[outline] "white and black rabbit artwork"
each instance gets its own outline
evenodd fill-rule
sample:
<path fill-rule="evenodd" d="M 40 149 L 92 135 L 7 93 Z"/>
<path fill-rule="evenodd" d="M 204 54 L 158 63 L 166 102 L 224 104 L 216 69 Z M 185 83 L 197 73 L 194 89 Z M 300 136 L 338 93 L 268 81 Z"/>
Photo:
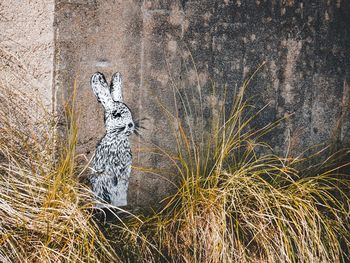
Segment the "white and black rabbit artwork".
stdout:
<path fill-rule="evenodd" d="M 104 120 L 106 132 L 104 136 L 97 145 L 95 153 L 92 162 L 92 172 L 89 178 L 94 193 L 98 199 L 103 200 L 111 205 L 119 207 L 127 205 L 127 195 L 129 179 L 131 171 L 132 158 L 132 154 L 130 146 L 129 137 L 133 132 L 137 133 L 131 112 L 127 105 L 123 103 L 122 88 L 122 76 L 118 72 L 114 74 L 110 85 L 109 86 L 103 74 L 97 71 L 91 78 L 91 87 L 98 100 L 102 105 L 104 109 Z M 101 208 L 101 205 L 96 206 Z"/>

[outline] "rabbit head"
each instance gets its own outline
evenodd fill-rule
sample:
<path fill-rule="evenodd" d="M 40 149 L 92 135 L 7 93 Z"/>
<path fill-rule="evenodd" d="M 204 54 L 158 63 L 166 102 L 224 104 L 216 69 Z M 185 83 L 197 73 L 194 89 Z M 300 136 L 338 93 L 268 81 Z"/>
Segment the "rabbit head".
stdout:
<path fill-rule="evenodd" d="M 135 126 L 130 109 L 123 103 L 122 94 L 122 78 L 120 73 L 118 72 L 113 75 L 110 87 L 107 83 L 105 78 L 103 74 L 98 72 L 92 76 L 91 81 L 91 85 L 92 89 L 98 100 L 103 106 L 105 111 L 104 116 L 105 124 L 107 133 L 115 133 L 118 135 L 128 135 L 128 136 L 134 132 Z"/>

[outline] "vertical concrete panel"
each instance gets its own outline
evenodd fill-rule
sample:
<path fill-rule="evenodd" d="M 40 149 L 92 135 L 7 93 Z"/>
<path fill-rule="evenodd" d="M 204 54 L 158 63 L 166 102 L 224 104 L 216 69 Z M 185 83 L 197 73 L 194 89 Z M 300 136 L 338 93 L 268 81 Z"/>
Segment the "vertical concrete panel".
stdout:
<path fill-rule="evenodd" d="M 53 60 L 54 48 L 54 31 L 53 27 L 54 13 L 54 0 L 40 1 L 37 0 L 33 1 L 25 0 L 23 1 L 1 1 L 0 6 L 0 26 L 1 30 L 0 37 L 0 84 L 3 90 L 7 87 L 15 92 L 20 92 L 24 93 L 23 100 L 16 100 L 20 103 L 30 105 L 29 107 L 23 106 L 23 108 L 32 111 L 27 115 L 32 117 L 32 122 L 39 122 L 46 111 L 51 112 L 53 108 L 52 93 Z"/>
<path fill-rule="evenodd" d="M 156 167 L 162 163 L 155 157 L 143 153 L 140 149 L 156 144 L 167 145 L 170 141 L 167 136 L 169 130 L 165 120 L 165 115 L 161 111 L 160 101 L 171 109 L 173 98 L 173 94 L 170 86 L 169 65 L 177 64 L 174 68 L 180 69 L 179 60 L 176 55 L 177 49 L 177 37 L 180 26 L 175 22 L 170 10 L 164 10 L 161 2 L 159 6 L 154 3 L 141 3 L 137 1 L 57 1 L 56 12 L 56 80 L 57 97 L 65 99 L 71 97 L 74 80 L 78 83 L 76 103 L 80 113 L 78 147 L 78 152 L 84 154 L 90 159 L 98 141 L 104 135 L 103 110 L 92 93 L 89 82 L 91 75 L 97 71 L 102 71 L 109 79 L 114 71 L 120 71 L 124 77 L 124 101 L 131 108 L 135 119 L 148 118 L 143 124 L 146 128 L 142 133 L 143 139 L 132 136 L 133 160 L 134 167 L 129 188 L 129 204 L 134 205 L 146 205 L 157 202 L 169 189 L 159 177 L 140 172 L 136 167 Z"/>
<path fill-rule="evenodd" d="M 181 65 L 181 59 L 179 52 L 178 44 L 181 36 L 181 23 L 183 15 L 176 4 L 167 4 L 163 2 L 146 2 L 142 6 L 143 29 L 142 31 L 141 78 L 141 83 L 139 107 L 140 111 L 140 118 L 144 117 L 148 118 L 145 124 L 146 129 L 142 134 L 143 138 L 141 146 L 169 148 L 175 147 L 174 137 L 172 136 L 173 128 L 163 107 L 164 107 L 170 112 L 174 112 L 174 102 L 175 90 L 174 84 L 179 80 Z M 170 190 L 170 185 L 167 180 L 157 175 L 149 173 L 135 173 L 134 182 L 136 186 L 135 192 L 130 194 L 131 198 L 134 194 L 135 203 L 142 206 L 146 206 L 150 203 L 155 203 L 167 195 Z M 167 163 L 164 159 L 158 155 L 150 154 L 148 151 L 138 154 L 138 162 L 140 166 L 147 167 L 154 169 L 161 169 L 166 167 Z M 167 178 L 173 180 L 175 178 Z"/>
<path fill-rule="evenodd" d="M 56 27 L 57 34 L 56 41 L 57 45 L 56 58 L 56 86 L 58 97 L 67 99 L 72 93 L 74 80 L 77 84 L 77 105 L 80 110 L 80 124 L 81 130 L 79 138 L 79 152 L 84 153 L 90 156 L 96 144 L 97 139 L 104 134 L 103 109 L 97 102 L 91 90 L 90 83 L 90 76 L 97 71 L 103 72 L 109 80 L 115 71 L 122 72 L 124 79 L 124 101 L 134 110 L 138 108 L 140 77 L 141 27 L 140 6 L 132 1 L 58 1 L 56 9 Z"/>

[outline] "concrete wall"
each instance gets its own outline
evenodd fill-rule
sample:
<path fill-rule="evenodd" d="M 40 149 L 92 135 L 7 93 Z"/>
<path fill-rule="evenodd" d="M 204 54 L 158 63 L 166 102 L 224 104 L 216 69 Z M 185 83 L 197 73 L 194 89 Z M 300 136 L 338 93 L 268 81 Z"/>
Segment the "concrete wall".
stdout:
<path fill-rule="evenodd" d="M 205 106 L 214 99 L 211 93 L 213 82 L 221 92 L 225 84 L 229 88 L 228 99 L 232 98 L 245 79 L 251 75 L 261 63 L 266 62 L 251 83 L 246 97 L 254 97 L 254 103 L 258 108 L 268 104 L 266 109 L 253 125 L 258 127 L 286 116 L 291 116 L 271 135 L 266 138 L 279 153 L 297 154 L 314 144 L 336 141 L 343 145 L 349 142 L 349 133 L 350 29 L 350 5 L 348 1 L 276 1 L 272 0 L 262 1 L 217 0 L 187 1 L 87 0 L 59 0 L 56 4 L 56 87 L 65 97 L 69 96 L 75 78 L 79 85 L 77 102 L 81 110 L 79 151 L 90 156 L 98 140 L 104 133 L 102 109 L 91 92 L 88 79 L 96 71 L 104 72 L 109 78 L 114 71 L 121 71 L 125 80 L 124 94 L 126 102 L 134 112 L 135 118 L 148 117 L 142 139 L 133 138 L 134 165 L 161 167 L 165 164 L 161 159 L 144 154 L 140 149 L 147 144 L 171 146 L 174 142 L 169 134 L 169 128 L 158 101 L 173 110 L 174 83 L 180 91 L 188 92 L 202 86 L 204 109 L 208 117 L 215 113 Z M 129 200 L 133 205 L 149 205 L 164 196 L 171 187 L 166 181 L 154 175 L 146 174 L 134 169 L 131 181 Z"/>
<path fill-rule="evenodd" d="M 54 103 L 53 96 L 52 84 L 54 64 L 54 30 L 53 26 L 54 14 L 54 0 L 41 1 L 37 0 L 32 1 L 26 0 L 20 1 L 17 0 L 13 1 L 0 1 L 0 85 L 3 93 L 8 89 L 10 93 L 16 92 L 18 97 L 21 92 L 21 99 L 15 99 L 18 103 L 22 104 L 23 108 L 29 110 L 28 115 L 33 117 L 31 119 L 33 125 L 40 122 L 42 116 L 47 112 L 52 112 Z M 0 94 L 6 97 L 0 96 L 1 106 L 8 102 L 12 99 L 5 96 L 5 94 Z"/>
<path fill-rule="evenodd" d="M 61 112 L 61 102 L 72 95 L 74 79 L 78 85 L 76 102 L 80 110 L 79 152 L 91 156 L 97 142 L 104 134 L 103 112 L 89 86 L 90 76 L 97 71 L 103 72 L 110 78 L 113 72 L 120 71 L 124 76 L 124 99 L 133 111 L 135 118 L 147 117 L 143 139 L 132 137 L 135 167 L 131 180 L 129 200 L 132 205 L 147 206 L 161 199 L 171 188 L 169 183 L 155 175 L 145 173 L 137 170 L 138 166 L 164 167 L 166 163 L 160 158 L 146 153 L 142 148 L 157 145 L 170 147 L 175 144 L 169 133 L 169 127 L 159 102 L 174 111 L 174 88 L 179 89 L 180 94 L 198 92 L 198 83 L 202 88 L 204 110 L 206 118 L 216 114 L 207 105 L 214 102 L 219 103 L 223 96 L 213 96 L 211 91 L 214 82 L 218 93 L 222 92 L 226 84 L 228 88 L 228 99 L 232 98 L 244 79 L 250 76 L 262 62 L 266 63 L 252 81 L 247 92 L 247 97 L 254 97 L 254 104 L 258 107 L 269 105 L 254 124 L 257 128 L 287 115 L 291 116 L 271 135 L 266 138 L 279 153 L 297 154 L 314 144 L 335 141 L 341 145 L 349 144 L 350 58 L 350 2 L 343 0 L 312 1 L 240 0 L 208 0 L 194 1 L 156 0 L 150 1 L 128 0 L 57 0 L 50 1 L 9 1 L 0 5 L 0 23 L 2 28 L 0 45 L 2 54 L 0 79 L 22 89 L 26 87 L 2 69 L 9 65 L 8 53 L 15 59 L 11 65 L 20 71 L 22 64 L 30 79 L 35 82 L 47 105 L 57 104 L 56 109 Z M 55 90 L 50 89 L 53 75 Z M 196 94 L 189 99 L 196 100 Z"/>

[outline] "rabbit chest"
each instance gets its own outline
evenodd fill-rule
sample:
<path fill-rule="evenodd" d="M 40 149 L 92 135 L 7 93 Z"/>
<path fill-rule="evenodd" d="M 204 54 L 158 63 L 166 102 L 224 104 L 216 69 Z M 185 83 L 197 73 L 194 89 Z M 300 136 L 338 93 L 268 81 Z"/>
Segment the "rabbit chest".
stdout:
<path fill-rule="evenodd" d="M 112 139 L 108 137 L 104 137 L 99 144 L 98 144 L 93 162 L 93 168 L 99 175 L 112 176 L 122 180 L 129 177 L 128 171 L 126 171 L 130 168 L 132 161 L 132 155 L 128 138 L 124 135 L 122 138 Z"/>
<path fill-rule="evenodd" d="M 91 175 L 90 180 L 93 192 L 100 198 L 106 202 L 116 206 L 123 206 L 127 205 L 127 200 L 128 182 L 131 171 L 132 155 L 129 142 L 126 136 L 115 138 L 112 141 L 108 136 L 103 138 L 99 144 L 98 144 L 93 162 L 93 167 L 94 173 Z"/>

